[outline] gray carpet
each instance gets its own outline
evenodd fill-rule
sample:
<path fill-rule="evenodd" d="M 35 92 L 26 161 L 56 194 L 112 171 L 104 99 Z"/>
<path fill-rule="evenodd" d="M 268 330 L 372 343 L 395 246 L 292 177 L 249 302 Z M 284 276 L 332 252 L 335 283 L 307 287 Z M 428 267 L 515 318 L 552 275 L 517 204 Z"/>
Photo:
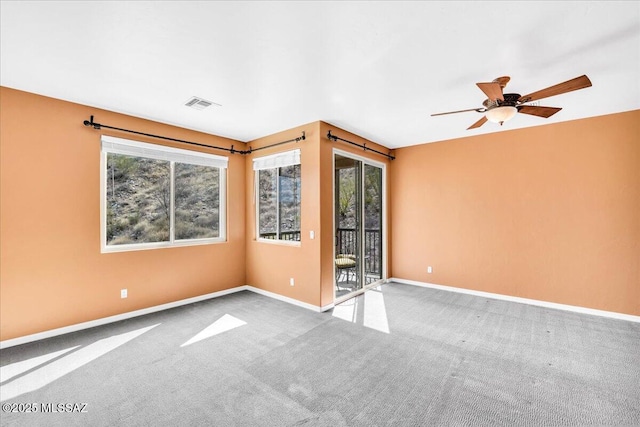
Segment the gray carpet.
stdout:
<path fill-rule="evenodd" d="M 640 324 L 400 284 L 389 284 L 345 303 L 341 308 L 352 314 L 348 322 L 329 313 L 317 313 L 247 291 L 63 336 L 1 350 L 0 365 L 5 373 L 15 372 L 0 384 L 3 399 L 2 426 L 214 425 L 219 426 L 528 426 L 640 425 Z M 220 319 L 239 321 L 220 332 L 189 345 L 181 345 Z M 60 404 L 85 404 L 82 412 L 41 412 Z M 23 361 L 79 346 L 45 361 L 37 360 L 21 371 L 17 369 Z M 24 385 L 49 375 L 54 379 L 31 391 Z M 382 316 L 389 333 L 371 328 Z M 83 356 L 94 351 L 98 355 L 82 364 Z M 153 327 L 131 338 L 125 334 Z M 21 413 L 4 411 L 35 409 L 39 412 Z M 79 364 L 64 375 L 59 374 L 75 362 Z"/>

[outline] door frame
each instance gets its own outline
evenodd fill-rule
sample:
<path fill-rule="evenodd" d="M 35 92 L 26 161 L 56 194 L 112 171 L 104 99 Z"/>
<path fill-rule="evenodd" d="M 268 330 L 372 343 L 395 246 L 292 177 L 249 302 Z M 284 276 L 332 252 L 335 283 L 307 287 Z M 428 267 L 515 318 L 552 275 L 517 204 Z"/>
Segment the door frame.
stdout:
<path fill-rule="evenodd" d="M 334 304 L 338 304 L 363 293 L 367 290 L 378 286 L 386 281 L 387 277 L 388 243 L 388 230 L 387 205 L 388 201 L 387 194 L 387 165 L 383 163 L 346 151 L 336 148 L 332 148 L 332 188 L 333 198 L 332 209 L 333 257 L 334 261 L 337 255 L 335 252 L 336 244 L 336 186 L 335 170 L 336 164 L 335 157 L 338 155 L 362 162 L 363 166 L 361 171 L 364 171 L 364 164 L 380 168 L 382 173 L 382 226 L 381 241 L 382 245 L 381 276 L 380 280 L 367 285 L 365 282 L 360 289 L 340 297 L 336 299 L 336 282 L 335 284 L 336 270 L 335 261 L 333 263 L 333 286 Z M 360 276 L 364 282 L 364 263 L 360 262 Z M 364 235 L 364 227 L 362 227 L 360 239 L 363 241 Z M 361 205 L 361 216 L 364 212 L 364 204 Z M 361 245 L 361 252 L 363 252 L 363 245 Z M 364 179 L 362 179 L 362 184 L 364 187 Z M 358 255 L 362 258 L 362 253 Z"/>

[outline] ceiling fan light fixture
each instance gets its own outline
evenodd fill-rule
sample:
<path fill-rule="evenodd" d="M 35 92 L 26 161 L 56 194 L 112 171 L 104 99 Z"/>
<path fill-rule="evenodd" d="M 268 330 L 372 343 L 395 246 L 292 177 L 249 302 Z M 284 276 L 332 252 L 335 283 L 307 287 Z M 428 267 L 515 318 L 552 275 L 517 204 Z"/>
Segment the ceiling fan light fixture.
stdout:
<path fill-rule="evenodd" d="M 435 116 L 472 111 L 484 113 L 483 117 L 470 126 L 467 130 L 478 128 L 488 121 L 501 124 L 509 120 L 519 113 L 546 118 L 550 117 L 562 109 L 558 107 L 545 107 L 537 105 L 531 105 L 526 103 L 593 86 L 586 74 L 575 78 L 523 96 L 517 93 L 502 93 L 510 79 L 508 76 L 499 77 L 490 83 L 475 83 L 487 97 L 482 103 L 484 108 L 468 109 L 432 114 L 430 116 Z"/>
<path fill-rule="evenodd" d="M 490 109 L 486 111 L 485 115 L 488 120 L 494 123 L 498 123 L 501 125 L 515 116 L 518 111 L 516 107 L 512 106 L 499 106 Z"/>

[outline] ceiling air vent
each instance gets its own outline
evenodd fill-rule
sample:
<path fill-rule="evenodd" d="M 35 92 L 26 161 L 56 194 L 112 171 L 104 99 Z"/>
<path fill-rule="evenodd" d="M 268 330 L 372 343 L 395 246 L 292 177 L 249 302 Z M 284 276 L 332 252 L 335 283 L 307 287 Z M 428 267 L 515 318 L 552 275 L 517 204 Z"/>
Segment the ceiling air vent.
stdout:
<path fill-rule="evenodd" d="M 187 106 L 195 109 L 202 110 L 213 105 L 220 106 L 220 104 L 217 104 L 213 102 L 197 97 L 193 96 L 195 97 L 190 98 L 185 104 Z"/>

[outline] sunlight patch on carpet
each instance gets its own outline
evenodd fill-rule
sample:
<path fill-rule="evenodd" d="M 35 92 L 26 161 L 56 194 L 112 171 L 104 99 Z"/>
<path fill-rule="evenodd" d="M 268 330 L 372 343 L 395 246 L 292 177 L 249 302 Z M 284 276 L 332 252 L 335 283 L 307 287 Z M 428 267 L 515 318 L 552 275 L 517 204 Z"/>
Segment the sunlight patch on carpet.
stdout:
<path fill-rule="evenodd" d="M 358 300 L 357 298 L 353 298 L 337 305 L 333 309 L 332 316 L 349 322 L 356 323 L 356 319 Z"/>
<path fill-rule="evenodd" d="M 70 373 L 96 359 L 132 340 L 159 325 L 157 324 L 152 326 L 136 330 L 97 341 L 70 354 L 43 366 L 27 374 L 5 384 L 0 385 L 0 401 L 8 400 L 39 389 Z M 52 355 L 40 356 L 45 359 L 40 364 L 45 363 L 49 360 L 56 356 L 45 358 Z M 69 351 L 74 348 L 65 350 Z"/>
<path fill-rule="evenodd" d="M 183 347 L 192 344 L 230 330 L 237 328 L 246 324 L 247 323 L 228 314 L 225 315 L 180 346 Z"/>
<path fill-rule="evenodd" d="M 34 368 L 60 356 L 70 351 L 79 347 L 80 346 L 75 346 L 63 350 L 32 358 L 24 361 L 18 362 L 1 367 L 0 368 L 0 382 L 4 382 L 18 375 L 20 375 Z"/>
<path fill-rule="evenodd" d="M 337 305 L 333 309 L 332 316 L 353 323 L 359 324 L 365 327 L 385 333 L 390 333 L 385 303 L 381 287 L 377 287 L 367 290 L 364 294 L 346 301 Z"/>
<path fill-rule="evenodd" d="M 363 323 L 365 327 L 377 330 L 386 333 L 390 333 L 389 328 L 385 304 L 383 294 L 379 287 L 365 292 L 364 297 L 364 319 Z"/>

